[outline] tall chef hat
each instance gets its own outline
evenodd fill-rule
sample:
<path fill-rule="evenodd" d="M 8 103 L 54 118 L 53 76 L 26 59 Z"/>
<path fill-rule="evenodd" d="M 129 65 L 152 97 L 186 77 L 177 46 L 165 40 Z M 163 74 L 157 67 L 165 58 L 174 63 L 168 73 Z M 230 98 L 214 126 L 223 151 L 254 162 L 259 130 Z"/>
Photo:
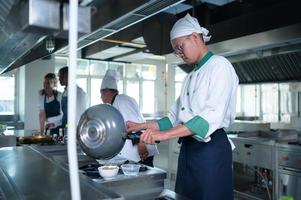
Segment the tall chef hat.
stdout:
<path fill-rule="evenodd" d="M 108 70 L 107 70 L 105 75 L 102 81 L 101 86 L 101 90 L 104 89 L 113 89 L 118 90 L 117 84 L 120 77 L 119 73 L 115 70 L 110 69 Z"/>
<path fill-rule="evenodd" d="M 211 36 L 208 35 L 209 31 L 205 28 L 200 26 L 197 19 L 193 17 L 192 18 L 188 12 L 186 15 L 186 16 L 178 20 L 174 25 L 170 33 L 170 40 L 172 40 L 176 38 L 192 34 L 194 32 L 202 34 L 204 42 L 206 42 L 210 41 Z"/>

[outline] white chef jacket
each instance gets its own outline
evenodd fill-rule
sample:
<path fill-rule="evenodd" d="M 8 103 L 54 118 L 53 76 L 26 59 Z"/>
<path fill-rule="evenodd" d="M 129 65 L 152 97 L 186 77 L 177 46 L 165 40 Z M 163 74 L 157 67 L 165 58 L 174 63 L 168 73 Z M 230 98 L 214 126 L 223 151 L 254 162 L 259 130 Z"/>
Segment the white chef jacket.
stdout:
<path fill-rule="evenodd" d="M 140 123 L 144 122 L 143 116 L 141 115 L 139 107 L 137 103 L 134 98 L 128 96 L 123 94 L 120 94 L 116 96 L 112 106 L 119 110 L 123 117 L 125 122 L 127 121 L 131 121 L 135 122 Z M 119 155 L 123 157 L 129 158 L 133 158 L 133 155 L 127 155 L 128 153 L 126 148 L 133 148 L 133 147 L 130 147 L 131 141 L 132 140 L 127 140 L 125 145 L 121 151 Z M 157 155 L 159 153 L 156 145 L 148 144 L 146 146 L 149 153 L 149 156 Z M 133 146 L 137 149 L 135 153 L 138 159 L 139 154 L 138 153 L 137 145 Z M 133 160 L 135 161 L 139 161 L 140 159 L 138 160 Z"/>
<path fill-rule="evenodd" d="M 208 142 L 211 140 L 210 135 L 218 129 L 225 128 L 229 126 L 234 121 L 236 108 L 236 96 L 239 80 L 231 63 L 225 58 L 221 56 L 214 55 L 209 51 L 202 60 L 198 64 L 193 71 L 187 75 L 183 83 L 180 96 L 172 107 L 170 112 L 168 118 L 164 118 L 158 121 L 161 130 L 162 128 L 162 124 L 171 123 L 172 127 L 178 124 L 183 124 L 194 133 L 193 137 L 199 141 Z"/>
<path fill-rule="evenodd" d="M 77 110 L 76 117 L 76 124 L 79 121 L 81 116 L 87 108 L 88 106 L 87 101 L 88 103 L 87 99 L 88 99 L 86 94 L 83 90 L 83 89 L 76 85 L 77 95 L 76 112 Z M 68 87 L 65 87 L 64 91 L 62 95 L 62 97 L 68 96 Z"/>
<path fill-rule="evenodd" d="M 50 123 L 52 123 L 57 127 L 61 125 L 61 121 L 63 113 L 61 111 L 59 116 L 50 117 L 46 120 Z M 38 107 L 39 111 L 42 110 L 44 111 L 45 110 L 44 105 L 45 94 L 43 95 L 42 96 L 41 91 L 39 91 L 38 98 Z M 57 90 L 57 95 L 56 97 L 57 101 L 61 104 L 62 93 L 58 91 Z M 50 97 L 47 97 L 46 95 L 46 103 L 50 103 L 51 102 L 55 99 L 54 95 Z"/>

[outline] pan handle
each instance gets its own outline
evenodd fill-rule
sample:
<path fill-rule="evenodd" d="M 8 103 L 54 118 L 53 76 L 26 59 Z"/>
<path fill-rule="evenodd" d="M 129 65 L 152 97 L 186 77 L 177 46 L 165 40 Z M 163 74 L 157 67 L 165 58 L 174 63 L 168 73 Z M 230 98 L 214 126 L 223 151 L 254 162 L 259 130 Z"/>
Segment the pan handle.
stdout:
<path fill-rule="evenodd" d="M 144 132 L 142 131 L 137 131 L 135 132 L 128 132 L 127 137 L 126 139 L 130 139 L 132 141 L 133 145 L 135 145 L 139 143 L 140 141 L 140 135 Z M 157 144 L 161 142 L 159 141 L 155 141 L 156 144 L 157 142 Z"/>
<path fill-rule="evenodd" d="M 47 127 L 46 126 L 44 133 L 44 135 L 47 135 L 47 132 L 49 128 Z"/>

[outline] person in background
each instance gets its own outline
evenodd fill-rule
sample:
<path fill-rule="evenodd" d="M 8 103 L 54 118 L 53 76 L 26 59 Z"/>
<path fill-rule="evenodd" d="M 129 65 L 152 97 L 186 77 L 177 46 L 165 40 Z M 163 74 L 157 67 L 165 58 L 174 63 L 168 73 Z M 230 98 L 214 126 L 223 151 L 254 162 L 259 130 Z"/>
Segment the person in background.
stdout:
<path fill-rule="evenodd" d="M 62 127 L 65 128 L 67 123 L 68 114 L 67 110 L 68 106 L 68 68 L 67 66 L 60 69 L 58 75 L 59 73 L 59 80 L 61 85 L 64 86 L 65 86 L 64 91 L 62 95 L 61 105 L 63 114 L 62 121 Z M 77 116 L 77 122 L 78 122 L 82 113 L 86 110 L 87 106 L 87 96 L 86 94 L 80 87 L 76 86 L 77 94 L 77 103 L 76 107 L 77 111 L 76 118 Z"/>
<path fill-rule="evenodd" d="M 56 90 L 57 84 L 57 79 L 54 73 L 49 73 L 44 76 L 43 89 L 39 91 L 38 101 L 39 103 L 38 105 L 39 111 L 40 133 L 45 133 L 45 129 L 50 129 L 50 134 L 57 134 L 58 132 L 58 128 L 61 124 L 62 115 L 60 101 L 61 101 L 62 95 L 59 91 Z"/>
<path fill-rule="evenodd" d="M 134 98 L 131 97 L 124 94 L 119 94 L 117 83 L 119 79 L 119 73 L 115 70 L 107 70 L 105 75 L 101 84 L 100 92 L 103 103 L 107 103 L 110 104 L 120 111 L 125 121 L 125 122 L 129 120 L 136 122 L 144 122 L 144 120 L 137 103 Z M 141 160 L 140 163 L 153 167 L 153 163 L 154 155 L 158 154 L 158 151 L 156 145 L 147 145 L 141 142 L 139 142 L 137 148 L 138 152 Z M 136 148 L 132 145 L 130 140 L 127 140 L 126 143 L 121 152 L 126 155 L 129 152 L 126 152 L 126 146 L 129 145 L 129 148 Z"/>
<path fill-rule="evenodd" d="M 180 96 L 172 107 L 169 116 L 153 122 L 137 123 L 131 122 L 127 122 L 128 131 L 137 131 L 141 129 L 146 129 L 139 139 L 148 144 L 152 144 L 156 141 L 164 141 L 173 138 L 180 138 L 181 146 L 179 157 L 175 191 L 179 194 L 194 200 L 229 200 L 233 199 L 232 157 L 231 144 L 224 130 L 227 127 L 235 120 L 236 96 L 238 84 L 238 78 L 232 65 L 226 58 L 216 55 L 209 51 L 205 43 L 210 40 L 209 31 L 199 25 L 197 19 L 188 15 L 178 20 L 174 25 L 170 33 L 171 44 L 177 56 L 181 57 L 187 64 L 191 66 L 192 71 L 187 75 L 183 83 Z"/>

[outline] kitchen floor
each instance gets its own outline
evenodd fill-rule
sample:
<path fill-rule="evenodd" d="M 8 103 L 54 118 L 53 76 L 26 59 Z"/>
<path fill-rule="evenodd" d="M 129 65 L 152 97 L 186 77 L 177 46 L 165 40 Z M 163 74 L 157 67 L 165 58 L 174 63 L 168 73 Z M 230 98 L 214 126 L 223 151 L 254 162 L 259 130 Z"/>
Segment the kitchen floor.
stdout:
<path fill-rule="evenodd" d="M 157 145 L 159 151 L 159 155 L 155 156 L 154 161 L 154 165 L 157 167 L 161 168 L 165 170 L 168 170 L 168 149 L 169 143 L 167 142 L 162 142 Z"/>
<path fill-rule="evenodd" d="M 157 147 L 159 151 L 159 155 L 155 156 L 154 161 L 154 166 L 162 169 L 166 171 L 168 175 L 168 156 L 169 142 L 162 142 L 158 144 Z M 164 182 L 165 182 L 165 188 L 174 191 L 174 187 L 172 185 L 171 187 L 170 181 L 167 176 Z"/>

